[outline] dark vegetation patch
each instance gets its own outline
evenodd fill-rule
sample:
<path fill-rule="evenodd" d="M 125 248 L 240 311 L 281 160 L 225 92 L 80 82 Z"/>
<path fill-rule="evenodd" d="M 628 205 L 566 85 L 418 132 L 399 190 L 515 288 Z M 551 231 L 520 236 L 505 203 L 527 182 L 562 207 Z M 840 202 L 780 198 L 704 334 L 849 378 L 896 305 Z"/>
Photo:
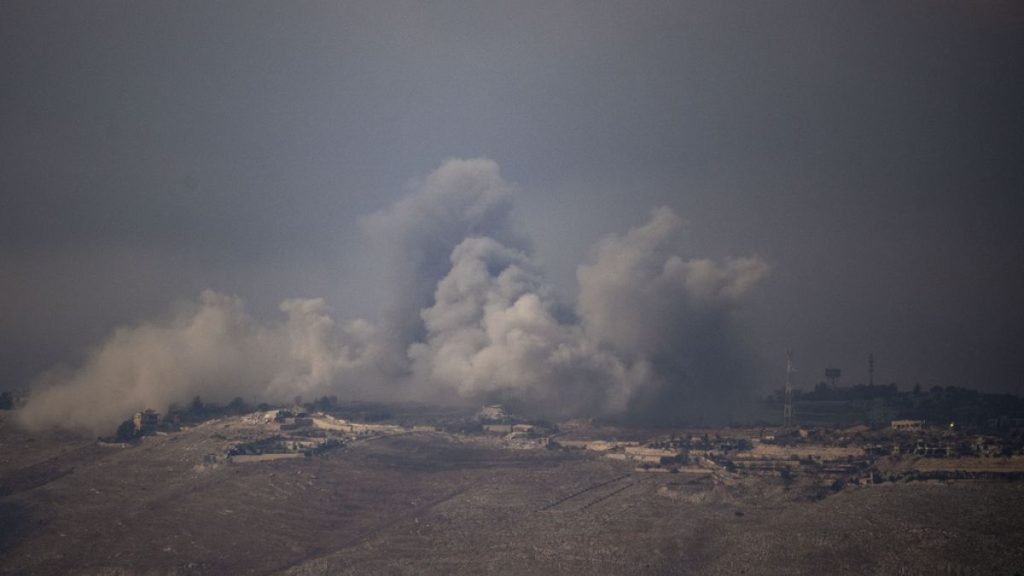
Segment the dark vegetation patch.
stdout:
<path fill-rule="evenodd" d="M 27 537 L 30 530 L 30 515 L 27 508 L 22 504 L 14 502 L 0 502 L 0 553 L 13 546 L 21 540 Z"/>

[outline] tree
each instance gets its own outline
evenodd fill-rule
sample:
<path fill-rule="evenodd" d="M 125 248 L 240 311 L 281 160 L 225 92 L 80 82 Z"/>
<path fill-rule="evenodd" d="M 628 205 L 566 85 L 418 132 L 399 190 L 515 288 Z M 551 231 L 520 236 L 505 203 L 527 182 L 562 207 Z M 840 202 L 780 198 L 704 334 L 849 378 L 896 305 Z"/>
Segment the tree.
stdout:
<path fill-rule="evenodd" d="M 227 406 L 228 411 L 233 414 L 242 414 L 248 411 L 248 408 L 244 400 L 240 397 L 235 397 Z"/>
<path fill-rule="evenodd" d="M 9 410 L 13 409 L 14 402 L 12 394 L 8 391 L 3 391 L 5 392 L 0 393 L 0 410 Z"/>
<path fill-rule="evenodd" d="M 116 433 L 116 437 L 118 441 L 125 442 L 135 439 L 136 435 L 135 425 L 133 419 L 129 419 L 122 422 L 118 427 Z"/>

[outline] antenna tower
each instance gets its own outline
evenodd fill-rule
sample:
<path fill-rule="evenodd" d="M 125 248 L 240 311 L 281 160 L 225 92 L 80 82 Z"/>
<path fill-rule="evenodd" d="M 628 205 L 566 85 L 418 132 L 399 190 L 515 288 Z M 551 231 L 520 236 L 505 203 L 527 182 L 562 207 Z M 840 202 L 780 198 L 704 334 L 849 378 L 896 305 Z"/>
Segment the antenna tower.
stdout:
<path fill-rule="evenodd" d="M 787 350 L 786 373 L 785 392 L 784 415 L 784 425 L 788 427 L 792 424 L 793 417 L 792 396 L 792 382 L 791 375 L 793 371 L 792 362 L 792 352 Z"/>
<path fill-rule="evenodd" d="M 873 353 L 869 353 L 868 361 L 869 367 L 869 386 L 873 386 L 874 380 L 874 366 Z"/>
<path fill-rule="evenodd" d="M 836 388 L 841 375 L 841 370 L 837 368 L 827 368 L 825 371 L 825 375 L 830 387 Z"/>

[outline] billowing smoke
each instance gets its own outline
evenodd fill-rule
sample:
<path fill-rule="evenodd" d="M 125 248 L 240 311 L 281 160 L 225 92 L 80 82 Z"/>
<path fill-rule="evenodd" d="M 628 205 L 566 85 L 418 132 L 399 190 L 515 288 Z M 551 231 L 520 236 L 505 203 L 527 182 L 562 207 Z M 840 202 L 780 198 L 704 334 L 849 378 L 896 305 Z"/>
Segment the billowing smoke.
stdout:
<path fill-rule="evenodd" d="M 165 410 L 171 403 L 182 403 L 196 395 L 212 401 L 225 402 L 235 397 L 284 400 L 298 394 L 310 397 L 346 386 L 352 394 L 372 392 L 359 390 L 361 384 L 378 381 L 375 359 L 380 356 L 372 325 L 357 319 L 339 330 L 322 300 L 288 300 L 280 305 L 287 318 L 281 323 L 262 324 L 247 314 L 240 298 L 204 290 L 197 303 L 182 304 L 166 320 L 118 329 L 107 341 L 90 353 L 83 367 L 75 371 L 55 370 L 41 377 L 33 387 L 31 399 L 18 414 L 24 423 L 37 427 L 56 423 L 102 432 L 134 412 L 147 407 Z"/>
<path fill-rule="evenodd" d="M 501 178 L 497 164 L 487 159 L 449 160 L 391 207 L 364 220 L 365 232 L 385 248 L 397 288 L 384 319 L 375 324 L 361 319 L 339 325 L 322 299 L 290 299 L 281 304 L 282 320 L 262 322 L 248 315 L 240 298 L 206 290 L 196 303 L 180 305 L 167 319 L 119 329 L 75 370 L 54 370 L 39 379 L 20 418 L 35 427 L 57 423 L 99 431 L 108 430 L 133 411 L 145 408 L 163 409 L 197 395 L 221 403 L 237 396 L 253 401 L 277 401 L 331 394 L 343 399 L 413 399 L 438 402 L 503 401 L 525 412 L 548 416 L 635 414 L 664 419 L 670 414 L 691 417 L 728 411 L 721 398 L 736 398 L 744 383 L 742 347 L 731 332 L 730 314 L 743 295 L 767 273 L 767 265 L 757 257 L 731 260 L 683 259 L 679 239 L 681 220 L 668 208 L 656 209 L 647 224 L 598 242 L 591 261 L 578 269 L 579 295 L 576 314 L 564 314 L 531 258 L 529 243 L 511 219 L 514 187 Z"/>
<path fill-rule="evenodd" d="M 455 390 L 463 397 L 498 399 L 552 416 L 562 416 L 579 412 L 602 413 L 623 409 L 632 389 L 642 384 L 646 377 L 644 365 L 627 366 L 616 357 L 595 347 L 579 325 L 560 323 L 553 313 L 554 304 L 550 290 L 545 287 L 525 253 L 506 247 L 488 237 L 472 237 L 463 241 L 452 251 L 450 272 L 437 286 L 433 306 L 422 311 L 427 336 L 425 342 L 414 343 L 408 351 L 417 381 Z"/>
<path fill-rule="evenodd" d="M 511 216 L 514 187 L 502 179 L 497 163 L 490 159 L 449 159 L 424 180 L 412 183 L 409 194 L 387 209 L 364 218 L 363 225 L 367 235 L 384 253 L 383 257 L 391 266 L 388 285 L 395 288 L 383 324 L 385 333 L 398 357 L 398 364 L 404 364 L 406 347 L 424 336 L 419 312 L 430 304 L 438 281 L 447 274 L 452 250 L 466 237 L 487 236 L 507 245 L 526 249 L 527 242 L 523 234 L 515 230 Z"/>
<path fill-rule="evenodd" d="M 746 397 L 749 376 L 743 342 L 734 334 L 730 314 L 745 293 L 768 273 L 768 265 L 759 258 L 737 258 L 720 263 L 707 259 L 684 260 L 679 254 L 682 220 L 668 208 L 655 209 L 649 222 L 621 236 L 611 235 L 597 244 L 595 262 L 578 267 L 579 315 L 588 338 L 628 363 L 649 363 L 652 376 L 631 398 L 631 415 L 664 422 L 683 419 L 708 422 L 728 418 Z"/>

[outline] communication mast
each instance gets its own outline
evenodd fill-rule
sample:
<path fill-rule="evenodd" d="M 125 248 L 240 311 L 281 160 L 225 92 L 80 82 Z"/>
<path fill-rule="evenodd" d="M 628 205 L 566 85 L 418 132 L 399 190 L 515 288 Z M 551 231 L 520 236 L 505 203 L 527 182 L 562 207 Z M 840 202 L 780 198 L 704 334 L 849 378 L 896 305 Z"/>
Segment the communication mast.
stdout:
<path fill-rule="evenodd" d="M 873 386 L 874 380 L 874 366 L 873 353 L 869 353 L 868 361 L 869 367 L 869 386 Z"/>
<path fill-rule="evenodd" d="M 793 371 L 792 360 L 792 351 L 787 351 L 786 374 L 785 390 L 784 417 L 784 426 L 791 426 L 793 418 L 792 393 L 792 382 L 791 375 Z"/>
<path fill-rule="evenodd" d="M 827 368 L 825 371 L 825 376 L 831 388 L 835 388 L 836 387 L 841 376 L 841 369 L 835 368 Z"/>

